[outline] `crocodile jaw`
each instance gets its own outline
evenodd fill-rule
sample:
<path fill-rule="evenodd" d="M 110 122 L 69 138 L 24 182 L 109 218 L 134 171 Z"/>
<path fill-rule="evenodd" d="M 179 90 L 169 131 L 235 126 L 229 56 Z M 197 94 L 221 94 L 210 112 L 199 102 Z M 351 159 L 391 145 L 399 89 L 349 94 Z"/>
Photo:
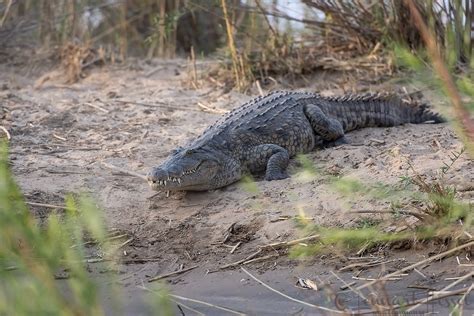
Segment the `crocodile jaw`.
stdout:
<path fill-rule="evenodd" d="M 189 190 L 200 191 L 207 190 L 215 188 L 215 178 L 221 169 L 219 163 L 214 159 L 208 159 L 204 156 L 199 154 L 194 154 L 185 156 L 177 154 L 170 156 L 164 163 L 159 166 L 152 169 L 147 176 L 148 183 L 153 190 L 164 191 L 185 191 Z"/>

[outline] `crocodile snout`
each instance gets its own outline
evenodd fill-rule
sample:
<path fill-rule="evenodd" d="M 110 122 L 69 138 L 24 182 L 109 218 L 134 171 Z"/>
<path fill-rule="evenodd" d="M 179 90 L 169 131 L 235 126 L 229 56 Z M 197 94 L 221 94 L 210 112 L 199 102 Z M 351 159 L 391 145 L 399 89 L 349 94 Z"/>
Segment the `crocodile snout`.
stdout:
<path fill-rule="evenodd" d="M 159 181 L 166 180 L 168 177 L 168 173 L 164 170 L 160 168 L 156 168 L 155 166 L 147 175 L 147 180 L 150 182 L 155 183 Z"/>
<path fill-rule="evenodd" d="M 160 167 L 154 167 L 147 175 L 147 179 L 150 186 L 154 189 L 158 189 L 173 190 L 181 187 L 182 182 L 182 178 L 177 174 L 181 174 L 177 168 L 168 168 L 164 169 Z"/>

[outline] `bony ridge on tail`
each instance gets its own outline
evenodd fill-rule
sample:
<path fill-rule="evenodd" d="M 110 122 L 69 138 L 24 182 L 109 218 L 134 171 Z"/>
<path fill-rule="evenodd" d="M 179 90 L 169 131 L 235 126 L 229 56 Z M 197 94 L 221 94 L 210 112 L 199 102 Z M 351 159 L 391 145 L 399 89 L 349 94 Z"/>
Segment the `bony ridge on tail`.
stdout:
<path fill-rule="evenodd" d="M 185 146 L 177 148 L 162 164 L 152 169 L 147 175 L 147 179 L 152 189 L 166 191 L 200 191 L 216 189 L 240 180 L 244 174 L 265 172 L 265 181 L 284 179 L 288 177 L 286 169 L 290 158 L 298 154 L 310 152 L 315 148 L 333 143 L 345 143 L 344 133 L 366 127 L 387 127 L 410 123 L 417 124 L 427 122 L 440 123 L 445 121 L 440 115 L 432 112 L 426 104 L 419 104 L 405 101 L 393 94 L 376 94 L 348 95 L 336 97 L 325 97 L 314 93 L 281 91 L 277 91 L 264 96 L 256 98 L 231 111 L 205 130 L 202 134 Z"/>

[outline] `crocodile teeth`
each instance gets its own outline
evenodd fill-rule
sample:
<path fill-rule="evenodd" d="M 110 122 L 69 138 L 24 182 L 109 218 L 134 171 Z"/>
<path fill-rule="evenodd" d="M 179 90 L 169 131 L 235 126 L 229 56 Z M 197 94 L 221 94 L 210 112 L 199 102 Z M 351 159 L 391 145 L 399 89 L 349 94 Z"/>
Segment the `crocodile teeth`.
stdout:
<path fill-rule="evenodd" d="M 170 194 L 170 191 L 166 191 L 166 197 L 168 198 Z"/>
<path fill-rule="evenodd" d="M 178 184 L 181 184 L 181 179 L 179 177 L 177 180 Z"/>
<path fill-rule="evenodd" d="M 165 179 L 164 181 L 164 186 L 168 185 L 167 184 L 167 181 Z"/>

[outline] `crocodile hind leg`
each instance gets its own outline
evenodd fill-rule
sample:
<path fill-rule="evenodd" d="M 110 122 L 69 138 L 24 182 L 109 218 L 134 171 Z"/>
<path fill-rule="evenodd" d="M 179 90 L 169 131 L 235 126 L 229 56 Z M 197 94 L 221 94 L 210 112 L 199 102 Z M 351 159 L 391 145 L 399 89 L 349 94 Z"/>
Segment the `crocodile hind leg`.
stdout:
<path fill-rule="evenodd" d="M 274 144 L 263 144 L 254 147 L 250 152 L 250 156 L 247 157 L 248 165 L 250 172 L 256 172 L 266 170 L 265 177 L 267 181 L 284 179 L 289 177 L 286 171 L 286 169 L 289 163 L 289 155 L 288 151 L 284 148 Z"/>
<path fill-rule="evenodd" d="M 348 143 L 348 142 L 344 135 L 344 129 L 341 123 L 337 120 L 329 117 L 316 105 L 311 104 L 307 104 L 304 108 L 304 112 L 310 123 L 315 133 L 323 138 L 324 141 L 323 146 L 326 147 L 331 147 L 343 144 Z"/>

